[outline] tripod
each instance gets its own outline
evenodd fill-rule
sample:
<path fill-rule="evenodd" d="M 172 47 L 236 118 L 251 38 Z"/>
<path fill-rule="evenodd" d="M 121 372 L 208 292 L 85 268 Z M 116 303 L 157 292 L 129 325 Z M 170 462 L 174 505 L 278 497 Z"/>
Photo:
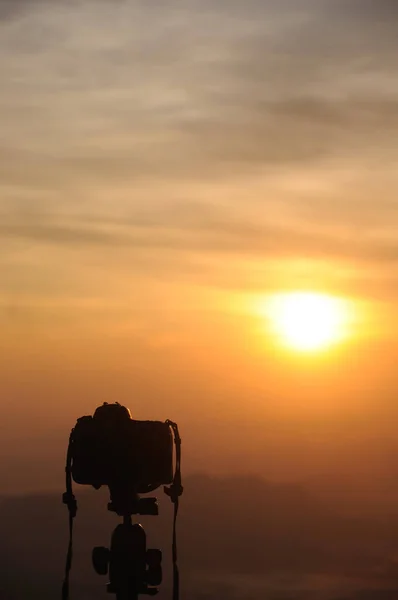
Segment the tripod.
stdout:
<path fill-rule="evenodd" d="M 100 575 L 109 574 L 108 593 L 116 595 L 116 600 L 137 600 L 140 594 L 152 596 L 158 594 L 158 587 L 162 581 L 162 552 L 158 549 L 147 549 L 147 543 L 146 532 L 140 524 L 132 522 L 132 515 L 158 515 L 158 507 L 156 498 L 141 498 L 131 490 L 111 489 L 111 500 L 107 509 L 123 517 L 123 522 L 116 527 L 112 534 L 110 548 L 100 547 L 93 548 L 92 560 L 95 571 Z"/>

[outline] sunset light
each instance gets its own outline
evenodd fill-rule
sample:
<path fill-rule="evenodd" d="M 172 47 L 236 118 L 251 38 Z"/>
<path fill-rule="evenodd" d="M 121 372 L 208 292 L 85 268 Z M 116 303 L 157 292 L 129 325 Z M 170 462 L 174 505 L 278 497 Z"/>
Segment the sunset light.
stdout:
<path fill-rule="evenodd" d="M 309 292 L 290 292 L 292 293 L 276 294 L 271 296 L 266 303 L 266 316 L 270 324 L 272 332 L 284 345 L 301 352 L 310 352 L 322 350 L 342 341 L 348 334 L 349 315 L 348 306 L 344 301 L 325 294 Z"/>

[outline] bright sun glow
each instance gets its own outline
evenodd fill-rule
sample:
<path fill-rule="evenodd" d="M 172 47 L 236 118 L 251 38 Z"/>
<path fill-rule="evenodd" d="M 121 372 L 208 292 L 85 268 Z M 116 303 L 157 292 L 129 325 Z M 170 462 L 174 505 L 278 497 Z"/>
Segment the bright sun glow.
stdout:
<path fill-rule="evenodd" d="M 339 342 L 348 334 L 348 308 L 344 301 L 327 295 L 309 292 L 292 292 L 290 293 L 272 295 L 266 302 L 266 314 L 274 334 L 278 337 L 283 344 L 301 352 L 305 352 L 321 350 Z"/>

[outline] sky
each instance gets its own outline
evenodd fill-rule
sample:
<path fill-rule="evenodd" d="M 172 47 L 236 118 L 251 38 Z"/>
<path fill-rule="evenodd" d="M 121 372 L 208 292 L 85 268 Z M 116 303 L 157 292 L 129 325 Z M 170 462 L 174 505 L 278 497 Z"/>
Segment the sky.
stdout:
<path fill-rule="evenodd" d="M 78 415 L 90 413 L 103 401 L 125 401 L 139 418 L 178 419 L 186 436 L 187 468 L 261 472 L 269 476 L 295 477 L 343 468 L 390 468 L 395 447 L 397 322 L 394 314 L 398 291 L 398 230 L 397 173 L 398 77 L 396 71 L 398 9 L 394 1 L 346 0 L 206 0 L 41 2 L 33 0 L 0 0 L 0 325 L 0 389 L 5 433 L 0 444 L 0 470 L 12 488 L 26 469 L 27 446 L 34 462 L 47 465 L 35 486 L 47 486 L 70 429 Z M 311 289 L 349 298 L 363 317 L 352 340 L 334 354 L 309 360 L 278 354 L 256 308 L 271 291 Z M 238 430 L 246 440 L 237 448 Z"/>

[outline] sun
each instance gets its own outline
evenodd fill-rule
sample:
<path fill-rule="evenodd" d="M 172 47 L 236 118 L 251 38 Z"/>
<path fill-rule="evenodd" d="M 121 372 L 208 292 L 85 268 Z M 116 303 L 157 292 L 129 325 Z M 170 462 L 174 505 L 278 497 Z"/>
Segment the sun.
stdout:
<path fill-rule="evenodd" d="M 312 292 L 291 292 L 271 295 L 266 302 L 266 315 L 274 334 L 284 345 L 301 352 L 311 352 L 325 349 L 339 342 L 346 336 L 348 329 L 348 308 L 343 300 L 324 294 Z"/>

